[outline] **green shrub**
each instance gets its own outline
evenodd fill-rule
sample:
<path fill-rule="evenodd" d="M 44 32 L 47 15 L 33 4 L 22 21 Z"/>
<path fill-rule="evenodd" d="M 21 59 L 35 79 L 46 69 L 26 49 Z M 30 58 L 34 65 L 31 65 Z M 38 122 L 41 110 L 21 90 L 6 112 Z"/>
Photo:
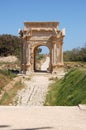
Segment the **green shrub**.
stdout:
<path fill-rule="evenodd" d="M 16 74 L 11 72 L 10 70 L 0 70 L 0 74 L 4 74 L 2 75 L 7 76 L 11 79 L 17 76 L 16 75 Z"/>

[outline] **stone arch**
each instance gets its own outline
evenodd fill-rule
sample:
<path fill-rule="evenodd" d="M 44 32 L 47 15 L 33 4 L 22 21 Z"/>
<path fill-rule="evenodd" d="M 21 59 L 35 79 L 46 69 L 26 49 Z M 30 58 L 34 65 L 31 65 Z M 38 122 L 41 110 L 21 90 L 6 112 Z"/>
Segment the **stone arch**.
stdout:
<path fill-rule="evenodd" d="M 36 71 L 36 58 L 35 60 L 36 55 L 36 51 L 38 47 L 42 47 L 43 46 L 48 48 L 49 52 L 49 58 L 50 60 L 49 67 L 48 71 L 46 69 L 45 72 L 52 72 L 51 71 L 51 65 L 52 61 L 51 60 L 52 60 L 51 51 L 50 47 L 47 46 L 42 44 L 38 44 L 40 45 L 35 46 L 34 51 L 34 71 Z M 43 72 L 41 69 L 40 72 Z"/>
<path fill-rule="evenodd" d="M 64 34 L 65 36 L 65 32 L 64 30 L 60 31 L 58 28 L 59 22 L 24 22 L 24 29 L 21 31 L 19 32 L 22 32 L 22 36 L 21 33 L 19 33 L 21 38 L 23 39 L 23 43 L 21 45 L 21 71 L 22 73 L 26 73 L 31 74 L 30 73 L 34 72 L 34 51 L 36 47 L 41 46 L 45 46 L 49 48 L 50 52 L 50 57 L 51 61 L 50 63 L 51 69 L 51 73 L 55 73 L 56 74 L 62 71 L 60 70 L 63 70 L 63 53 L 62 49 Z"/>

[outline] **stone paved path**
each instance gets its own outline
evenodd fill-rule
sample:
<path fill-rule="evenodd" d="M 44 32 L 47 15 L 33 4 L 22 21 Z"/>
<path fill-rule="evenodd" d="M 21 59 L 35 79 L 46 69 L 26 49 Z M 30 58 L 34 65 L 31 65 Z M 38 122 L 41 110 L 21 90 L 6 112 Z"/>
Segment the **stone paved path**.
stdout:
<path fill-rule="evenodd" d="M 13 105 L 17 105 L 16 104 L 19 106 L 43 106 L 45 100 L 46 94 L 48 90 L 49 82 L 50 84 L 49 78 L 49 74 L 41 74 L 43 75 L 39 74 L 35 74 L 31 79 L 30 81 L 25 80 L 24 83 L 26 87 L 19 92 L 18 93 L 14 100 L 14 102 L 15 102 L 17 103 Z"/>
<path fill-rule="evenodd" d="M 41 69 L 41 70 L 46 71 L 48 70 L 50 62 L 50 58 L 48 57 L 46 57 L 46 61 L 42 64 Z"/>
<path fill-rule="evenodd" d="M 47 107 L 41 106 L 43 107 L 38 106 L 34 107 L 18 106 L 13 107 L 15 106 L 3 107 L 4 106 L 0 107 L 0 130 L 86 130 L 86 110 L 82 110 L 77 107 L 78 106 L 74 107 Z"/>

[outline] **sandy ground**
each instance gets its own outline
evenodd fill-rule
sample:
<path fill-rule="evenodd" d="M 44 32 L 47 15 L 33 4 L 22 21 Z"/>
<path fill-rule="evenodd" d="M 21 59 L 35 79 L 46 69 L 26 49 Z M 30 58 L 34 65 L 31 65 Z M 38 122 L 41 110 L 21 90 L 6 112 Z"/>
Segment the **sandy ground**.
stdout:
<path fill-rule="evenodd" d="M 39 107 L 24 107 L 17 106 L 19 107 L 10 106 L 8 107 L 0 107 L 0 130 L 86 130 L 86 112 L 85 110 L 81 110 L 77 107 Z"/>

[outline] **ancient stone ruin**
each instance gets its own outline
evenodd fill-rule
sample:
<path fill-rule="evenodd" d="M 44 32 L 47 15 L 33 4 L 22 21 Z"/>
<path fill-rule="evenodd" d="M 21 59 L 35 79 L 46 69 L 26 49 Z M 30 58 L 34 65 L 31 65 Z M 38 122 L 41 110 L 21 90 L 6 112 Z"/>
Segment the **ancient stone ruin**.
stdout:
<path fill-rule="evenodd" d="M 23 73 L 30 74 L 34 72 L 35 72 L 35 57 L 36 49 L 40 46 L 45 46 L 49 48 L 50 52 L 50 59 L 49 72 L 53 74 L 58 74 L 62 71 L 63 71 L 64 66 L 63 61 L 63 53 L 62 49 L 63 45 L 63 39 L 65 35 L 65 31 L 63 28 L 62 32 L 60 29 L 59 31 L 58 25 L 59 27 L 59 22 L 24 22 L 24 29 L 19 31 L 20 36 L 23 40 L 23 43 L 21 43 L 21 72 Z"/>

